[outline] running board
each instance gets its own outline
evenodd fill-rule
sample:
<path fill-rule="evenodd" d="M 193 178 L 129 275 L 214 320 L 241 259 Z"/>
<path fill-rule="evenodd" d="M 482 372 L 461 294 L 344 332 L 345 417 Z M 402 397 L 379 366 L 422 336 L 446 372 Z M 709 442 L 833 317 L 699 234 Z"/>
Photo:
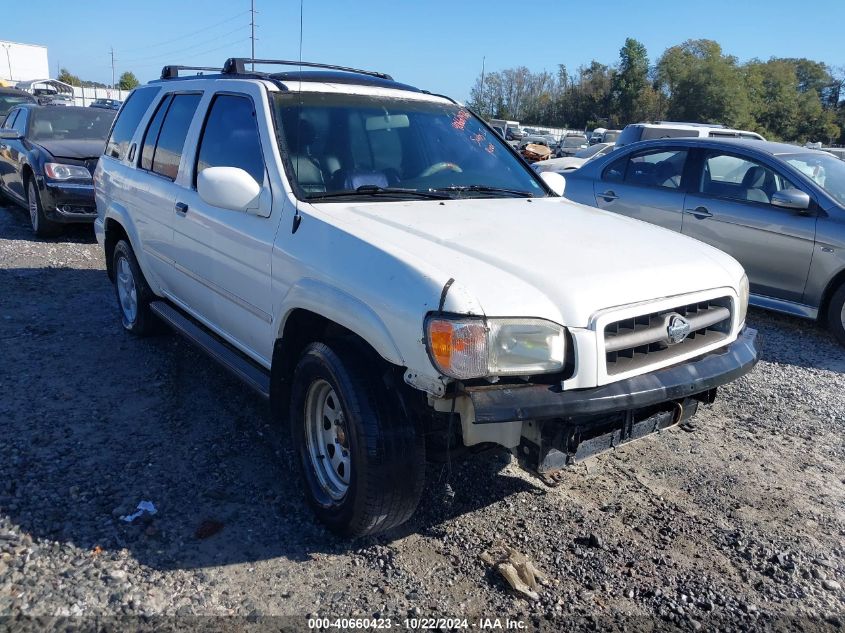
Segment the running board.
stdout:
<path fill-rule="evenodd" d="M 163 321 L 197 347 L 266 399 L 270 398 L 270 377 L 268 372 L 254 363 L 209 331 L 203 326 L 165 301 L 158 300 L 150 303 L 150 309 Z"/>

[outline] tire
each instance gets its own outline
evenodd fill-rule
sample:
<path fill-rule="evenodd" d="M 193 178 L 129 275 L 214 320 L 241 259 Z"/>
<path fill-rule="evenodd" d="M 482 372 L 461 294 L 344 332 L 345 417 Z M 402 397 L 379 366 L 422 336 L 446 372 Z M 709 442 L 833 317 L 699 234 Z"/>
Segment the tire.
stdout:
<path fill-rule="evenodd" d="M 140 268 L 131 246 L 126 240 L 119 240 L 112 253 L 115 292 L 122 325 L 125 330 L 136 336 L 144 336 L 157 332 L 159 323 L 149 307 L 150 302 L 154 299 L 154 295 L 147 283 Z"/>
<path fill-rule="evenodd" d="M 388 373 L 379 360 L 368 361 L 369 352 L 342 340 L 329 345 L 318 342 L 309 344 L 301 355 L 292 379 L 290 412 L 291 434 L 298 455 L 308 501 L 318 518 L 332 531 L 347 537 L 356 537 L 382 532 L 404 523 L 415 511 L 423 488 L 425 472 L 424 438 L 416 423 L 404 413 L 397 396 L 381 380 Z"/>
<path fill-rule="evenodd" d="M 830 331 L 840 344 L 845 346 L 845 284 L 842 284 L 833 294 L 828 306 L 827 317 L 827 324 Z"/>
<path fill-rule="evenodd" d="M 61 232 L 61 225 L 50 220 L 45 216 L 42 203 L 33 177 L 27 178 L 27 209 L 29 212 L 32 229 L 37 237 L 49 237 L 57 235 Z"/>

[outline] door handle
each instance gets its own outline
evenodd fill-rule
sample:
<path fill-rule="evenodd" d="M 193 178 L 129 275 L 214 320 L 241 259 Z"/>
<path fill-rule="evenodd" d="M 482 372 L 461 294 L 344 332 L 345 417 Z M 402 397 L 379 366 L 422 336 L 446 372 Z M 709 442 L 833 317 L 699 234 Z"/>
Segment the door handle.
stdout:
<path fill-rule="evenodd" d="M 187 214 L 188 210 L 188 206 L 186 203 L 178 202 L 175 205 L 175 210 L 177 214 L 183 215 Z"/>
<path fill-rule="evenodd" d="M 606 192 L 598 194 L 599 196 L 607 201 L 610 201 L 615 200 L 619 198 L 619 196 L 615 194 L 615 192 L 611 190 L 606 191 Z"/>
<path fill-rule="evenodd" d="M 687 214 L 692 215 L 698 219 L 705 219 L 713 216 L 714 215 L 704 207 L 700 206 L 694 209 L 686 209 L 685 212 Z"/>

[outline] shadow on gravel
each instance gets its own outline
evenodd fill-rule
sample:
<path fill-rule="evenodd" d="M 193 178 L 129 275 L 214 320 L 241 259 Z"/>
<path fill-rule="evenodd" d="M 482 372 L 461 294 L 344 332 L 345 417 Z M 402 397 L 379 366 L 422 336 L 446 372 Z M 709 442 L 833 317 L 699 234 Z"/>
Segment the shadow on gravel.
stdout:
<path fill-rule="evenodd" d="M 0 239 L 13 240 L 25 240 L 38 243 L 70 243 L 89 244 L 97 242 L 94 234 L 93 225 L 89 224 L 69 224 L 64 226 L 61 233 L 56 237 L 42 238 L 36 237 L 32 230 L 27 210 L 4 200 L 0 199 L 0 213 L 10 216 L 11 222 L 0 222 Z"/>
<path fill-rule="evenodd" d="M 748 324 L 759 331 L 762 336 L 762 360 L 775 363 L 845 373 L 845 350 L 823 326 L 813 321 L 767 311 L 751 307 L 748 316 Z"/>
<path fill-rule="evenodd" d="M 293 451 L 263 402 L 215 364 L 172 333 L 140 340 L 124 333 L 119 326 L 112 288 L 102 270 L 28 268 L 0 270 L 0 512 L 34 538 L 72 544 L 103 557 L 124 548 L 141 563 L 158 569 L 191 568 L 274 559 L 306 560 L 319 552 L 342 553 L 376 543 L 385 543 L 415 531 L 438 533 L 443 523 L 533 486 L 527 481 L 499 473 L 506 461 L 501 454 L 487 453 L 454 465 L 450 482 L 455 494 L 450 503 L 444 496 L 443 468 L 431 466 L 419 512 L 408 525 L 381 536 L 352 542 L 334 537 L 315 521 L 302 495 Z M 152 501 L 157 512 L 124 522 L 141 501 Z"/>

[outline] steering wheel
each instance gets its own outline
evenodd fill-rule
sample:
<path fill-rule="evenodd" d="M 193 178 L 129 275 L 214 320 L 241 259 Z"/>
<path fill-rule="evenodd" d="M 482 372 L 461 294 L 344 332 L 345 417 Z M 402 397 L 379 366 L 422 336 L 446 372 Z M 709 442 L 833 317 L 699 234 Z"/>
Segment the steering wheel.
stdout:
<path fill-rule="evenodd" d="M 423 178 L 431 176 L 442 171 L 449 170 L 458 173 L 462 173 L 463 171 L 459 165 L 451 162 L 439 162 L 430 166 L 420 173 L 418 177 Z"/>

